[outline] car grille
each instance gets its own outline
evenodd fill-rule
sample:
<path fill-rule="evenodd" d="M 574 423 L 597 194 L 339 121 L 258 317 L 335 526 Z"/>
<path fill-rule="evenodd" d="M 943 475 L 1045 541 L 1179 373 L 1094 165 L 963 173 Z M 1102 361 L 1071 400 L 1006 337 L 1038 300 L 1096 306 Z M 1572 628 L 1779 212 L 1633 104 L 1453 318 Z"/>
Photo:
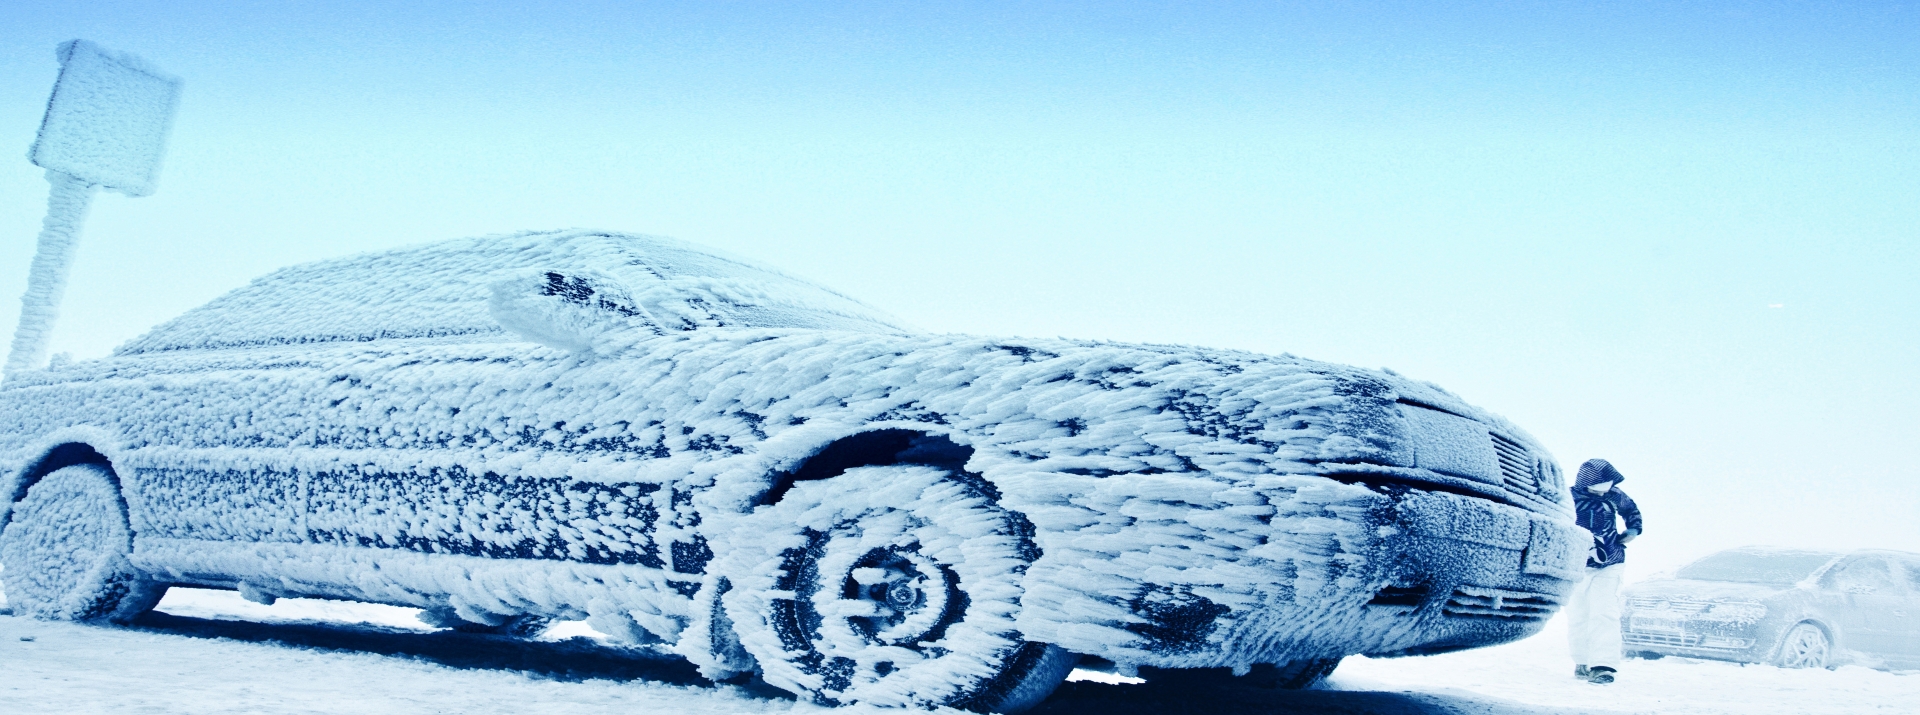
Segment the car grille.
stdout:
<path fill-rule="evenodd" d="M 1625 643 L 1633 645 L 1678 647 L 1679 648 L 1700 648 L 1702 641 L 1702 636 L 1698 634 L 1671 632 L 1661 632 L 1655 633 L 1631 631 L 1622 633 L 1622 638 Z"/>
<path fill-rule="evenodd" d="M 1488 588 L 1468 585 L 1462 585 L 1454 590 L 1442 610 L 1448 615 L 1460 617 L 1541 620 L 1548 618 L 1560 605 L 1558 599 L 1548 594 Z"/>
<path fill-rule="evenodd" d="M 1729 651 L 1748 648 L 1754 644 L 1754 639 L 1721 635 L 1708 635 L 1676 631 L 1647 631 L 1625 630 L 1622 635 L 1623 643 L 1631 646 L 1675 648 Z"/>
<path fill-rule="evenodd" d="M 1680 616 L 1693 615 L 1705 612 L 1714 605 L 1710 602 L 1687 599 L 1668 599 L 1641 597 L 1627 600 L 1628 609 L 1634 611 L 1660 611 L 1675 614 Z"/>
<path fill-rule="evenodd" d="M 1504 486 L 1510 493 L 1530 497 L 1557 498 L 1553 492 L 1559 488 L 1544 476 L 1545 466 L 1526 449 L 1516 442 L 1497 433 L 1490 433 Z"/>

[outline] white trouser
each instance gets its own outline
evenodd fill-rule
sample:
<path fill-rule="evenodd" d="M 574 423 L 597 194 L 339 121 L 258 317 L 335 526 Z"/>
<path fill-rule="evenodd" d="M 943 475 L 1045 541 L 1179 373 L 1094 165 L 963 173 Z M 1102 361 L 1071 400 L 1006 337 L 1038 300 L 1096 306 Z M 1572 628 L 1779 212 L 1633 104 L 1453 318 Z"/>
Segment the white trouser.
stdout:
<path fill-rule="evenodd" d="M 1616 564 L 1602 568 L 1587 568 L 1585 577 L 1575 588 L 1567 605 L 1569 646 L 1573 661 L 1581 665 L 1617 668 L 1622 655 L 1620 587 L 1625 564 Z"/>

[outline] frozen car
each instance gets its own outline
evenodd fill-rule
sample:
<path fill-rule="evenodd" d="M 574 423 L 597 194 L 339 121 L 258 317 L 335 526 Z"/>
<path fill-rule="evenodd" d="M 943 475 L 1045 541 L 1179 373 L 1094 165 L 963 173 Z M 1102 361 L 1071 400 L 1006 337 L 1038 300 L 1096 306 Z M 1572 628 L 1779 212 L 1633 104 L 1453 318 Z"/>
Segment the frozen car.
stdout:
<path fill-rule="evenodd" d="M 1626 650 L 1644 657 L 1674 655 L 1781 665 L 1785 667 L 1829 667 L 1846 663 L 1894 669 L 1920 668 L 1920 554 L 1891 551 L 1859 551 L 1848 554 L 1750 547 L 1717 552 L 1679 569 L 1672 577 L 1649 580 L 1628 588 L 1621 625 Z"/>
<path fill-rule="evenodd" d="M 715 679 L 753 675 L 815 701 L 1017 710 L 1040 700 L 1080 661 L 1158 677 L 1235 672 L 1274 686 L 1312 683 L 1347 654 L 1423 654 L 1500 643 L 1535 633 L 1569 588 L 1589 537 L 1574 527 L 1560 469 L 1528 434 L 1436 387 L 1391 374 L 1294 358 L 1188 347 L 923 334 L 844 296 L 765 268 L 666 239 L 574 230 L 468 239 L 282 269 L 154 329 L 104 358 L 11 375 L 0 392 L 0 561 L 15 610 L 51 618 L 125 620 L 149 608 L 170 585 L 236 589 L 253 600 L 310 595 L 421 607 L 440 619 L 508 629 L 528 618 L 585 619 L 604 633 L 681 652 Z"/>

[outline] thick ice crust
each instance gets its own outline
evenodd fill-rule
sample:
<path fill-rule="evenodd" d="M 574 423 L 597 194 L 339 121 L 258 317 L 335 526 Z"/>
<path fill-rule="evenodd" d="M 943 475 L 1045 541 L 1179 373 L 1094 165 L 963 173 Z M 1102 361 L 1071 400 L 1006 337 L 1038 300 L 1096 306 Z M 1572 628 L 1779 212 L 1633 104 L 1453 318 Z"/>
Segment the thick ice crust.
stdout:
<path fill-rule="evenodd" d="M 1511 603 L 1516 593 L 1554 600 L 1573 566 L 1557 561 L 1572 527 L 1551 459 L 1528 435 L 1434 387 L 1383 373 L 1293 358 L 1187 347 L 910 334 L 878 318 L 858 318 L 862 331 L 708 325 L 640 332 L 573 352 L 518 341 L 487 318 L 493 275 L 524 276 L 561 258 L 604 275 L 639 282 L 654 240 L 579 231 L 477 239 L 285 270 L 155 330 L 110 358 L 11 377 L 0 392 L 0 493 L 17 494 L 44 455 L 63 443 L 84 443 L 110 459 L 127 484 L 139 566 L 185 583 L 247 583 L 259 592 L 329 594 L 411 605 L 451 604 L 472 614 L 591 615 L 602 630 L 675 641 L 691 618 L 706 567 L 738 520 L 829 443 L 884 428 L 943 436 L 968 452 L 964 467 L 997 488 L 999 503 L 1031 520 L 1042 556 L 1027 572 L 1017 626 L 1026 638 L 1129 664 L 1192 668 L 1497 642 L 1531 632 L 1543 614 L 1447 615 L 1455 600 Z M 819 296 L 789 301 L 713 287 L 698 296 L 719 316 L 761 315 L 751 301 L 828 306 L 781 313 L 852 321 L 860 306 Z M 700 304 L 629 286 L 625 298 L 675 309 Z"/>
<path fill-rule="evenodd" d="M 58 469 L 34 485 L 0 534 L 0 562 L 11 566 L 0 575 L 15 611 L 21 614 L 51 620 L 123 622 L 154 607 L 165 589 L 147 580 L 127 561 L 132 539 L 116 483 L 110 471 L 98 465 L 82 464 Z"/>
<path fill-rule="evenodd" d="M 723 599 L 727 615 L 767 682 L 830 704 L 853 703 L 923 707 L 960 704 L 981 696 L 1017 659 L 1025 645 L 1013 620 L 1020 607 L 1020 582 L 1034 549 L 1018 517 L 998 507 L 985 491 L 933 466 L 858 467 L 839 478 L 802 483 L 777 505 L 743 520 L 735 545 L 715 567 L 733 586 Z M 895 579 L 918 596 L 899 607 L 846 592 L 851 585 L 884 586 Z M 986 710 L 999 711 L 999 692 Z"/>
<path fill-rule="evenodd" d="M 83 39 L 62 43 L 57 51 L 63 67 L 29 158 L 38 166 L 134 196 L 152 194 L 181 88 L 180 81 L 133 55 L 110 51 Z"/>

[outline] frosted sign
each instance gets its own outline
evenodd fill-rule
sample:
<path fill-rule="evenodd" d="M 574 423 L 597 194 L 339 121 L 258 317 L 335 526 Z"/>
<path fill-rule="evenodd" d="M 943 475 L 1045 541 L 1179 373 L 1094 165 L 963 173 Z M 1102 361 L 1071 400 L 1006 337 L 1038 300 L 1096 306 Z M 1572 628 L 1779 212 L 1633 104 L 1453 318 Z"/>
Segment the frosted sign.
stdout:
<path fill-rule="evenodd" d="M 5 366 L 6 374 L 42 367 L 69 271 L 75 245 L 95 187 L 105 187 L 134 197 L 153 193 L 159 165 L 180 89 L 180 80 L 161 72 L 134 56 L 111 52 L 81 39 L 60 44 L 57 51 L 62 66 L 41 129 L 28 157 L 46 170 L 51 192 L 22 304 L 21 315 Z"/>
<path fill-rule="evenodd" d="M 30 158 L 38 166 L 135 197 L 153 194 L 164 146 L 180 90 L 180 81 L 155 69 L 135 56 L 110 52 L 84 39 L 63 43 L 58 50 L 62 68 Z"/>

